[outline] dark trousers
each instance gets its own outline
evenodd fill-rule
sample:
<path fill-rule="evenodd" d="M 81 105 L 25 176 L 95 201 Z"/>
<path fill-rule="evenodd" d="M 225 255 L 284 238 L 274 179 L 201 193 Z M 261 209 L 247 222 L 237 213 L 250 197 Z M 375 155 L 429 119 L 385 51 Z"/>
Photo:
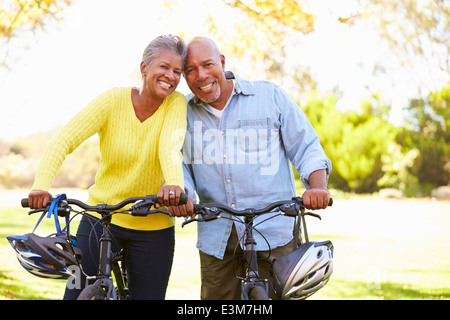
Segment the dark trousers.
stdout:
<path fill-rule="evenodd" d="M 160 230 L 150 231 L 142 231 L 123 228 L 115 225 L 111 225 L 111 231 L 113 238 L 113 250 L 117 252 L 117 247 L 124 248 L 128 273 L 128 277 L 130 293 L 130 299 L 137 300 L 163 300 L 165 296 L 173 261 L 175 242 L 174 231 L 174 227 Z M 99 255 L 98 251 L 99 247 L 98 239 L 100 238 L 102 231 L 102 226 L 96 218 L 84 216 L 80 222 L 77 234 L 77 247 L 82 250 L 82 260 L 81 264 L 84 272 L 89 276 L 96 275 Z M 64 298 L 66 300 L 75 300 L 85 285 L 86 279 L 85 275 L 81 273 L 80 288 L 69 289 L 69 286 L 66 287 Z M 91 232 L 93 224 L 95 227 L 95 232 Z"/>
<path fill-rule="evenodd" d="M 234 225 L 228 242 L 223 259 L 218 259 L 199 250 L 201 267 L 201 300 L 241 300 L 242 285 L 241 280 L 234 275 L 242 277 L 245 271 L 244 265 L 241 259 L 243 251 L 239 245 L 239 240 Z M 261 278 L 269 280 L 269 297 L 274 300 L 279 299 L 274 292 L 271 282 L 270 270 L 273 260 L 277 258 L 292 252 L 292 241 L 284 246 L 276 248 L 271 251 L 269 257 L 269 251 L 258 251 L 258 264 L 259 274 Z M 236 259 L 233 258 L 235 255 Z"/>

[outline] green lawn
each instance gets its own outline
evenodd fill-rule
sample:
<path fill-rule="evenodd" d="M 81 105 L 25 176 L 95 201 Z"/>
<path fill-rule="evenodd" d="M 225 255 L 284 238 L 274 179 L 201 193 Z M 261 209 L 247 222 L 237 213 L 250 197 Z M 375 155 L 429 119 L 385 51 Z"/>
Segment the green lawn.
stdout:
<path fill-rule="evenodd" d="M 450 252 L 449 247 L 450 203 L 425 200 L 400 201 L 394 200 L 378 200 L 374 198 L 336 199 L 334 206 L 322 212 L 322 221 L 309 219 L 308 229 L 311 240 L 332 240 L 335 247 L 334 272 L 328 285 L 309 299 L 386 299 L 390 300 L 409 299 L 450 299 Z M 65 285 L 63 281 L 42 279 L 32 276 L 20 267 L 6 239 L 7 235 L 27 233 L 31 231 L 39 216 L 28 216 L 25 209 L 6 207 L 0 207 L 0 258 L 2 262 L 0 269 L 0 299 L 17 299 L 21 300 L 42 299 L 60 299 Z M 196 227 L 193 223 L 182 229 L 177 223 L 176 250 L 175 259 L 166 299 L 199 299 L 200 288 L 198 254 L 195 248 L 196 234 Z M 51 219 L 44 219 L 38 230 L 42 234 L 53 232 L 54 227 Z"/>

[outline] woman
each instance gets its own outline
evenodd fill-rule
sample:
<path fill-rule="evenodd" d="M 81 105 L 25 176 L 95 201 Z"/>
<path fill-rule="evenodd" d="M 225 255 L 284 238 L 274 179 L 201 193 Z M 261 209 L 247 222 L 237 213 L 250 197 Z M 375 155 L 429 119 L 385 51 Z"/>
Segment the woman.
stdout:
<path fill-rule="evenodd" d="M 126 198 L 158 193 L 165 205 L 173 205 L 184 190 L 181 150 L 186 128 L 186 99 L 182 94 L 175 91 L 180 79 L 187 51 L 185 42 L 177 36 L 164 35 L 156 38 L 145 49 L 140 67 L 142 75 L 142 84 L 140 88 L 112 88 L 96 98 L 67 124 L 62 129 L 52 140 L 47 147 L 40 163 L 32 189 L 29 195 L 30 208 L 43 208 L 51 196 L 48 191 L 55 176 L 66 156 L 72 152 L 85 140 L 98 132 L 101 160 L 94 184 L 89 190 L 88 204 L 95 205 L 100 203 L 115 204 Z M 129 270 L 130 295 L 131 299 L 164 299 L 173 260 L 174 242 L 174 228 L 173 219 L 163 214 L 153 214 L 144 218 L 121 214 L 115 214 L 112 219 L 113 235 L 126 250 Z M 98 250 L 94 237 L 89 237 L 93 218 L 83 217 L 77 230 L 78 246 L 83 252 L 82 267 L 84 272 L 89 275 L 95 275 L 97 266 L 91 257 L 90 250 Z M 64 299 L 76 299 L 82 288 L 72 289 L 66 288 Z M 80 282 L 83 287 L 85 280 L 84 275 Z"/>

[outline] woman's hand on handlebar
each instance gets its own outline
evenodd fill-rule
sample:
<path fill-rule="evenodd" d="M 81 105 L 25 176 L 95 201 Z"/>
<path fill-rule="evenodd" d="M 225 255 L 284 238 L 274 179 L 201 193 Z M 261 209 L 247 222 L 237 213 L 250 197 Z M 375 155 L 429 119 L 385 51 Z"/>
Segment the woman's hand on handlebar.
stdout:
<path fill-rule="evenodd" d="M 176 185 L 165 185 L 160 188 L 160 189 L 157 195 L 159 204 L 156 205 L 157 209 L 158 208 L 162 206 L 168 207 L 169 206 L 174 206 L 178 204 L 180 200 L 180 195 L 186 192 L 180 186 Z"/>
<path fill-rule="evenodd" d="M 172 216 L 179 217 L 185 217 L 190 216 L 188 217 L 194 218 L 195 217 L 194 208 L 194 204 L 193 200 L 189 197 L 188 198 L 187 203 L 183 205 L 173 206 L 166 207 L 167 211 L 169 211 L 170 212 Z"/>
<path fill-rule="evenodd" d="M 28 194 L 29 206 L 32 210 L 33 209 L 45 208 L 48 202 L 52 196 L 49 192 L 42 190 L 33 190 Z"/>

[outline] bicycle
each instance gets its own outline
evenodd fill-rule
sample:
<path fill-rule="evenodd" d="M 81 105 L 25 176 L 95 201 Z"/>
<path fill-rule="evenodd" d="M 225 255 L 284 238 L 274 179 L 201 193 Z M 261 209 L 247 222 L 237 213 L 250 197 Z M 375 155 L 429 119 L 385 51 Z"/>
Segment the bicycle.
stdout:
<path fill-rule="evenodd" d="M 69 225 L 73 218 L 79 214 L 83 215 L 89 212 L 95 212 L 100 214 L 101 216 L 97 223 L 102 223 L 103 231 L 98 241 L 99 245 L 98 270 L 96 275 L 92 276 L 86 275 L 86 285 L 79 295 L 78 300 L 129 300 L 129 291 L 127 277 L 127 267 L 125 263 L 123 248 L 116 252 L 112 251 L 113 238 L 110 232 L 110 225 L 113 214 L 129 214 L 135 216 L 145 216 L 156 213 L 161 213 L 171 215 L 169 212 L 161 209 L 150 209 L 158 203 L 157 195 L 150 195 L 142 197 L 134 197 L 126 199 L 114 205 L 99 204 L 94 206 L 89 205 L 76 199 L 67 199 L 65 195 L 60 195 L 56 198 L 50 200 L 46 208 L 37 209 L 29 211 L 29 214 L 43 212 L 38 224 L 43 217 L 48 212 L 55 215 L 55 222 L 57 222 L 59 217 L 66 217 L 67 239 L 71 245 L 75 245 L 73 235 L 69 240 Z M 185 204 L 188 200 L 186 194 L 182 194 L 180 199 L 179 204 Z M 22 207 L 29 207 L 28 198 L 21 200 Z M 70 205 L 75 205 L 85 211 L 80 211 L 74 210 Z M 134 205 L 127 209 L 118 211 L 126 206 L 134 203 Z M 80 261 L 77 261 L 81 271 Z M 69 216 L 75 212 L 74 216 Z M 60 226 L 58 221 L 57 228 Z"/>
<path fill-rule="evenodd" d="M 242 293 L 241 298 L 244 300 L 269 300 L 269 279 L 262 279 L 259 274 L 257 258 L 256 243 L 253 234 L 257 225 L 252 224 L 257 216 L 277 210 L 279 213 L 271 216 L 264 220 L 258 223 L 259 224 L 280 215 L 284 215 L 288 217 L 292 217 L 296 219 L 293 231 L 294 238 L 293 245 L 293 251 L 302 245 L 300 232 L 302 223 L 306 244 L 309 240 L 306 225 L 305 216 L 312 216 L 321 219 L 320 215 L 310 212 L 306 212 L 306 208 L 303 204 L 301 197 L 293 197 L 291 200 L 279 201 L 272 203 L 261 209 L 248 208 L 243 210 L 237 210 L 227 206 L 219 204 L 194 204 L 194 213 L 198 216 L 195 218 L 188 218 L 182 223 L 182 227 L 192 222 L 209 222 L 219 218 L 229 219 L 241 223 L 245 224 L 245 230 L 243 238 L 238 241 L 243 243 L 243 260 L 246 265 L 244 277 L 234 275 L 242 281 Z M 333 205 L 333 199 L 330 199 L 329 206 Z M 237 217 L 244 217 L 244 222 Z M 321 243 L 328 245 L 328 242 Z M 225 213 L 229 215 L 221 215 Z"/>

